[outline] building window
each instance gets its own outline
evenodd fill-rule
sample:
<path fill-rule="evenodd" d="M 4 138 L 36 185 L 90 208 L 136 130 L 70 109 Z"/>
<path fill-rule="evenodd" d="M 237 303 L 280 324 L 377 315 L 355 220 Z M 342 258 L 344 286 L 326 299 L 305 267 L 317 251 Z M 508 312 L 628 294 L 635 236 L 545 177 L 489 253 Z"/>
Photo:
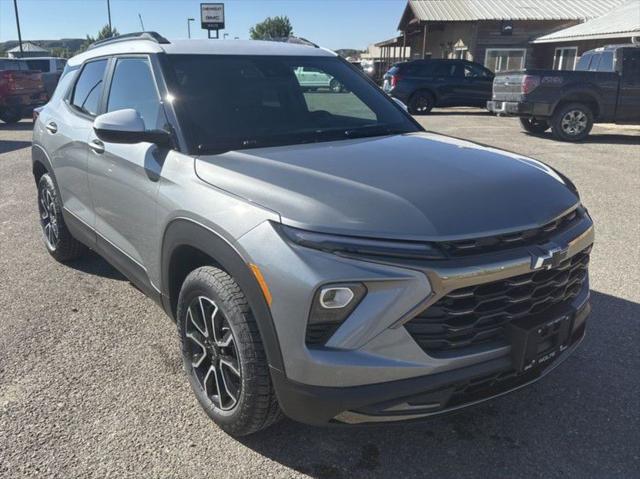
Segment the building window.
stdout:
<path fill-rule="evenodd" d="M 574 70 L 575 68 L 577 57 L 577 47 L 564 47 L 555 49 L 553 67 L 554 70 Z"/>
<path fill-rule="evenodd" d="M 467 58 L 468 48 L 466 47 L 457 47 L 454 49 L 454 53 L 453 58 L 458 59 L 462 59 L 464 60 L 469 58 Z"/>
<path fill-rule="evenodd" d="M 485 57 L 485 66 L 495 72 L 519 70 L 524 69 L 526 53 L 526 49 L 487 49 Z"/>

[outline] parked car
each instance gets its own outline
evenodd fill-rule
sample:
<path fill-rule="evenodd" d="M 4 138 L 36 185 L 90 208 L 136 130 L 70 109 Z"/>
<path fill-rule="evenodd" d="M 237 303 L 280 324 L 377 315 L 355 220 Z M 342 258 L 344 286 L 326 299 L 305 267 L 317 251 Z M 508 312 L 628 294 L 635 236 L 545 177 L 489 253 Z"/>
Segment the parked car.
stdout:
<path fill-rule="evenodd" d="M 41 72 L 30 71 L 26 63 L 20 59 L 0 58 L 0 120 L 6 123 L 16 123 L 22 118 L 30 116 L 33 109 L 46 103 L 48 97 L 44 88 Z"/>
<path fill-rule="evenodd" d="M 577 63 L 575 71 L 553 70 L 525 70 L 520 72 L 499 74 L 494 78 L 493 99 L 486 104 L 489 110 L 500 115 L 519 116 L 523 128 L 530 133 L 541 134 L 550 128 L 555 139 L 566 141 L 580 141 L 587 137 L 595 123 L 640 124 L 640 47 L 636 45 L 614 45 L 585 52 Z"/>
<path fill-rule="evenodd" d="M 329 89 L 334 92 L 339 93 L 343 91 L 343 87 L 337 79 L 314 67 L 306 65 L 307 66 L 301 66 L 296 68 L 295 73 L 297 79 L 301 87 L 307 90 Z"/>
<path fill-rule="evenodd" d="M 494 77 L 493 73 L 480 64 L 464 60 L 437 59 L 433 60 L 419 60 L 396 64 L 384 75 L 383 90 L 408 105 L 409 113 L 416 115 L 429 113 L 433 107 L 468 106 L 485 107 L 486 103 L 491 97 L 492 82 Z"/>
<path fill-rule="evenodd" d="M 53 94 L 58 81 L 66 63 L 66 59 L 54 57 L 34 57 L 32 58 L 24 58 L 23 60 L 27 65 L 30 70 L 36 70 L 42 72 L 43 80 L 45 89 L 49 97 Z"/>
<path fill-rule="evenodd" d="M 234 435 L 250 434 L 274 423 L 282 414 L 309 424 L 368 423 L 424 418 L 481 402 L 538 380 L 563 362 L 582 340 L 589 311 L 588 260 L 594 236 L 592 222 L 570 180 L 535 159 L 427 132 L 394 101 L 334 53 L 314 46 L 255 41 L 167 40 L 157 34 L 143 33 L 103 41 L 70 60 L 52 99 L 40 112 L 33 131 L 33 169 L 44 245 L 53 258 L 65 263 L 92 249 L 100 253 L 177 322 L 185 372 L 202 407 L 221 428 Z M 337 101 L 331 92 L 306 94 L 295 73 L 304 64 L 335 78 L 349 90 Z"/>

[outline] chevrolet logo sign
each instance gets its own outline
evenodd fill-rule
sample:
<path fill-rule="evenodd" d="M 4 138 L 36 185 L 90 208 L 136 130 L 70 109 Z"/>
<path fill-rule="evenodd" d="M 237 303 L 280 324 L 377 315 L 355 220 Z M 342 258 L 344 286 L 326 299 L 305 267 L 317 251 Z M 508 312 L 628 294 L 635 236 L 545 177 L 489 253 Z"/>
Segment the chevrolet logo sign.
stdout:
<path fill-rule="evenodd" d="M 532 259 L 531 264 L 531 269 L 534 270 L 541 270 L 539 269 L 547 270 L 558 266 L 561 262 L 567 258 L 568 252 L 568 247 L 562 247 L 558 245 L 551 244 L 549 245 L 539 246 L 536 250 L 531 252 Z"/>

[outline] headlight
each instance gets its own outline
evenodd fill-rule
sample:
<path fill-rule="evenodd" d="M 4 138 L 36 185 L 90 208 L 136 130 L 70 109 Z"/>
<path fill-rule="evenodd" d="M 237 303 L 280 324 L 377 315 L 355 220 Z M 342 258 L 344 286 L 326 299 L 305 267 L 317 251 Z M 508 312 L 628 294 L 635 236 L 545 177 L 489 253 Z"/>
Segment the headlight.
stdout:
<path fill-rule="evenodd" d="M 444 259 L 445 255 L 436 245 L 429 242 L 384 240 L 320 233 L 303 230 L 287 226 L 280 227 L 288 239 L 299 245 L 336 254 L 353 254 L 357 255 L 423 259 Z"/>

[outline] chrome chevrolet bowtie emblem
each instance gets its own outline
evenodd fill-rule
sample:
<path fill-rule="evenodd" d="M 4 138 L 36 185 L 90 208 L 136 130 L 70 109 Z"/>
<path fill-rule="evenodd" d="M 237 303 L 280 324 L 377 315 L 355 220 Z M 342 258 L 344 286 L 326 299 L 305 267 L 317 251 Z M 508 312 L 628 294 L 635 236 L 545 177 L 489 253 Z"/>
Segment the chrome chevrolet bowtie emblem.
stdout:
<path fill-rule="evenodd" d="M 531 266 L 531 270 L 548 269 L 556 267 L 567 257 L 568 251 L 568 247 L 563 247 L 556 245 L 541 246 L 531 253 L 532 257 Z"/>

